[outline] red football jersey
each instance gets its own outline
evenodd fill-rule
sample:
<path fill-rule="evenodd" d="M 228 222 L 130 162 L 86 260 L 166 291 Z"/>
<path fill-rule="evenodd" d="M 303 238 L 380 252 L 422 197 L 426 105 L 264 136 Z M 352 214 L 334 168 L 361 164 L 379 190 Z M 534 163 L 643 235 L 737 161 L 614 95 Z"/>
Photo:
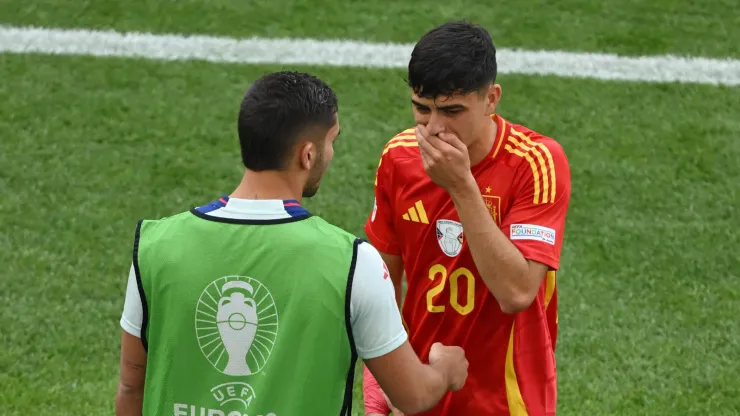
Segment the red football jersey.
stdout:
<path fill-rule="evenodd" d="M 464 388 L 447 394 L 435 408 L 423 415 L 468 416 L 509 415 L 554 415 L 556 406 L 556 375 L 554 351 L 557 335 L 557 292 L 554 273 L 558 269 L 571 184 L 569 166 L 563 149 L 556 141 L 495 115 L 493 119 L 497 125 L 496 139 L 488 156 L 471 168 L 493 220 L 522 253 L 524 257 L 548 265 L 549 269 L 536 298 L 528 309 L 513 315 L 505 314 L 480 277 L 465 238 L 464 229 L 476 224 L 461 224 L 453 203 L 447 192 L 432 181 L 424 170 L 413 128 L 406 130 L 393 138 L 385 147 L 376 176 L 375 204 L 365 226 L 368 239 L 379 251 L 402 256 L 408 285 L 402 312 L 412 346 L 423 361 L 428 360 L 428 352 L 434 342 L 464 347 L 469 361 L 469 377 Z"/>

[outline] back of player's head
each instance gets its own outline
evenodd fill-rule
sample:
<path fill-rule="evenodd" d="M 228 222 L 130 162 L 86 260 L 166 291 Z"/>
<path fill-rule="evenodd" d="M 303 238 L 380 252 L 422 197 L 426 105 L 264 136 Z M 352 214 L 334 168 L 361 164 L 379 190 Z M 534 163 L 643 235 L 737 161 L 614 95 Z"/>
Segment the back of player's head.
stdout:
<path fill-rule="evenodd" d="M 479 90 L 495 80 L 497 73 L 496 50 L 488 31 L 482 27 L 465 21 L 451 21 L 443 24 L 425 33 L 414 47 L 408 67 L 408 84 L 417 96 L 431 98 L 439 96 L 450 96 L 454 93 L 466 94 Z"/>
<path fill-rule="evenodd" d="M 334 92 L 325 82 L 314 76 L 304 73 L 284 71 L 268 74 L 260 78 L 248 89 L 241 104 L 238 119 L 238 134 L 240 139 L 242 160 L 246 168 L 254 171 L 275 170 L 284 170 L 300 136 L 312 128 L 325 128 L 324 132 L 334 126 L 338 109 L 337 97 Z"/>

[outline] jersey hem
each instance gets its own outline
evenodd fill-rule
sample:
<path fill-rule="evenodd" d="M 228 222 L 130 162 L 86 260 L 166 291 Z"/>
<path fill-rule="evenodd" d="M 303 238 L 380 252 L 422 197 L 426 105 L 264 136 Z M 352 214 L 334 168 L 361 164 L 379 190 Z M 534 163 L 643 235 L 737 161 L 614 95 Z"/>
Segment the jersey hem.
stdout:
<path fill-rule="evenodd" d="M 540 253 L 536 252 L 526 252 L 526 247 L 520 247 L 515 244 L 515 245 L 520 252 L 522 252 L 523 256 L 526 259 L 538 262 L 546 265 L 551 270 L 558 270 L 559 266 L 559 261 L 555 257 Z"/>

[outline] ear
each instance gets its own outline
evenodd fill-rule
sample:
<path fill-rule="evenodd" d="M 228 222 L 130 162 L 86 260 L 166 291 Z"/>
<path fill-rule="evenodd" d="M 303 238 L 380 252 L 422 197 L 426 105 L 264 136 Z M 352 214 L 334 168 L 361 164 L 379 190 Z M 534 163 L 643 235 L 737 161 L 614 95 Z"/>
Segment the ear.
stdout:
<path fill-rule="evenodd" d="M 487 100 L 486 115 L 490 116 L 495 113 L 495 111 L 501 97 L 502 91 L 501 86 L 493 82 L 489 87 L 486 96 Z"/>
<path fill-rule="evenodd" d="M 299 149 L 300 163 L 300 167 L 305 170 L 310 170 L 314 164 L 316 160 L 316 156 L 317 150 L 315 145 L 312 141 L 308 140 L 300 145 Z"/>

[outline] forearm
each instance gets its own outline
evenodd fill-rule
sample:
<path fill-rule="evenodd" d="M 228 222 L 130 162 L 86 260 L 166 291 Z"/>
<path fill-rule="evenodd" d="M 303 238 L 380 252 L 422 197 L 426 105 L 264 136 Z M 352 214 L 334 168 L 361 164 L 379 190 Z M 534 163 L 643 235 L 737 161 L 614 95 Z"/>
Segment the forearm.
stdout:
<path fill-rule="evenodd" d="M 416 387 L 416 391 L 411 397 L 412 399 L 406 401 L 400 405 L 393 403 L 396 408 L 405 414 L 414 414 L 426 411 L 434 407 L 449 389 L 450 384 L 448 379 L 446 370 L 440 364 L 436 364 L 424 365 L 417 378 L 415 378 L 416 382 L 409 385 Z"/>
<path fill-rule="evenodd" d="M 129 387 L 119 383 L 118 390 L 116 396 L 116 416 L 142 416 L 143 400 L 143 389 Z"/>
<path fill-rule="evenodd" d="M 520 309 L 520 305 L 528 303 L 527 295 L 530 291 L 526 288 L 527 281 L 524 277 L 529 267 L 527 261 L 517 248 L 497 226 L 485 205 L 476 183 L 473 181 L 455 192 L 450 193 L 464 230 L 464 235 L 481 278 L 489 290 L 497 300 L 504 312 L 513 312 Z"/>
<path fill-rule="evenodd" d="M 146 370 L 147 354 L 140 339 L 122 329 L 120 369 L 121 372 L 116 397 L 116 416 L 141 416 L 142 414 Z"/>

